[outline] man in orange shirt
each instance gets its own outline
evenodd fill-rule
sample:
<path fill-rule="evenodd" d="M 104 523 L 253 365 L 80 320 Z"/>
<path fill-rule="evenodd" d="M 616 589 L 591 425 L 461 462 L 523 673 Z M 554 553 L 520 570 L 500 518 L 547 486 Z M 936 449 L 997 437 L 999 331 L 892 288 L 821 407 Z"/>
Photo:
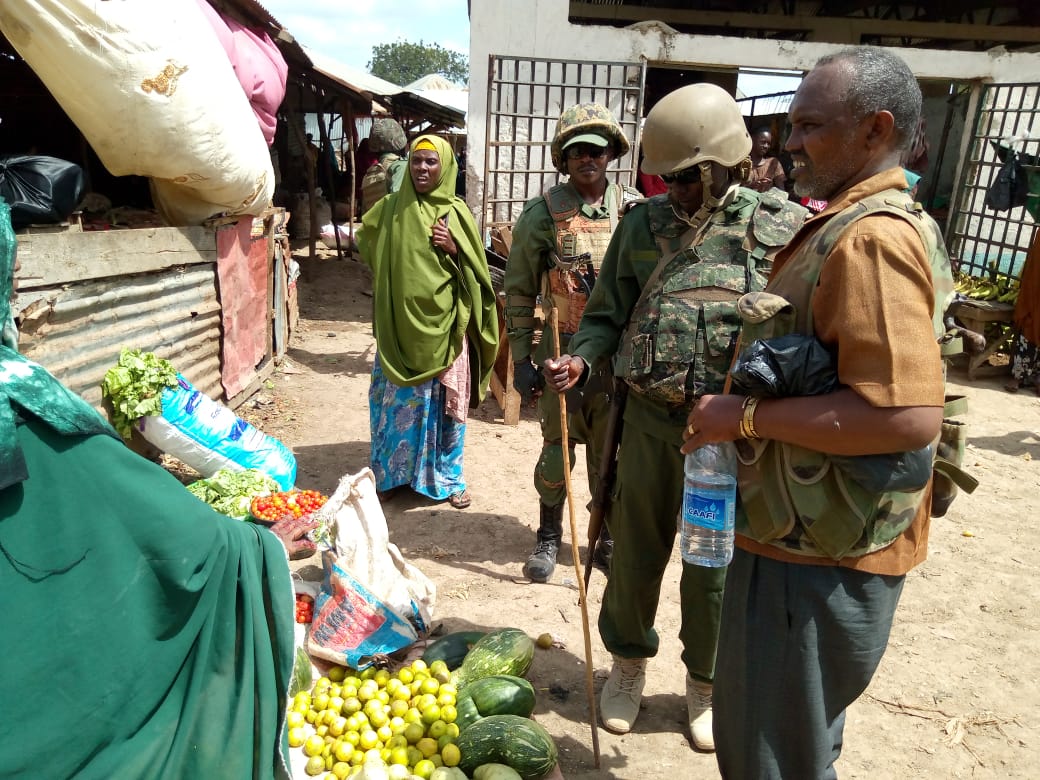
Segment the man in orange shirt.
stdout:
<path fill-rule="evenodd" d="M 736 440 L 742 457 L 736 552 L 727 577 L 714 690 L 714 733 L 721 775 L 736 778 L 835 778 L 846 709 L 867 687 L 884 653 L 906 573 L 926 557 L 931 482 L 897 490 L 867 489 L 830 459 L 834 456 L 907 452 L 931 445 L 938 439 L 943 414 L 944 376 L 938 345 L 943 302 L 952 288 L 948 257 L 934 222 L 902 192 L 908 186 L 899 162 L 918 125 L 922 95 L 912 72 L 898 57 L 880 48 L 856 47 L 822 58 L 799 86 L 788 115 L 793 129 L 786 146 L 792 157 L 795 194 L 828 201 L 825 210 L 811 217 L 776 259 L 767 289 L 794 305 L 789 331 L 814 335 L 834 355 L 841 388 L 831 394 L 762 400 L 734 395 L 703 396 L 689 415 L 683 452 L 710 442 Z"/>

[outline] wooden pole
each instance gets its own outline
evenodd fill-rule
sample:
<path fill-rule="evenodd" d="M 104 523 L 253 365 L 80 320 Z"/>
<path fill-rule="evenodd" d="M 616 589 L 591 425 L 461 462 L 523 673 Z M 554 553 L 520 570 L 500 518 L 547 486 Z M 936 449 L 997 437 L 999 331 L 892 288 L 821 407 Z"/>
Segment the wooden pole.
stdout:
<path fill-rule="evenodd" d="M 575 510 L 571 486 L 569 444 L 566 398 L 564 393 L 558 393 L 559 402 L 565 487 L 569 512 L 570 535 L 572 547 L 572 557 L 578 586 L 583 629 L 586 665 L 586 684 L 595 768 L 600 768 L 600 755 L 598 735 L 598 721 L 594 691 L 592 650 L 585 582 L 578 553 L 578 539 Z M 558 309 L 554 306 L 550 311 L 550 321 L 553 340 L 554 358 L 560 360 L 560 344 L 558 322 Z"/>

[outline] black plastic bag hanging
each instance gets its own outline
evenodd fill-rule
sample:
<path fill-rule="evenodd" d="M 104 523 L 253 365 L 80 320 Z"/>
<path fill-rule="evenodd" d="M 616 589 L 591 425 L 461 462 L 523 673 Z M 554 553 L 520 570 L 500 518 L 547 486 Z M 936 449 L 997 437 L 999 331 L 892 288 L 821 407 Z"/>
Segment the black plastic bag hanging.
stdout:
<path fill-rule="evenodd" d="M 1029 191 L 1027 176 L 1019 158 L 1019 154 L 1013 150 L 998 146 L 998 155 L 1003 163 L 996 176 L 986 193 L 983 204 L 996 211 L 1005 211 L 1025 205 Z"/>
<path fill-rule="evenodd" d="M 35 155 L 12 155 L 0 158 L 0 194 L 10 206 L 12 224 L 17 229 L 33 224 L 59 223 L 67 219 L 74 210 L 82 197 L 84 188 L 83 170 L 78 165 L 58 158 Z"/>
<path fill-rule="evenodd" d="M 841 387 L 831 353 L 815 337 L 798 334 L 789 334 L 773 338 L 756 340 L 740 353 L 731 370 L 732 384 L 735 392 L 760 398 L 818 395 L 833 392 Z M 886 454 L 850 456 L 830 455 L 831 462 L 864 488 L 873 492 L 917 490 L 925 486 L 931 476 L 934 456 L 933 448 L 929 446 L 914 451 Z"/>

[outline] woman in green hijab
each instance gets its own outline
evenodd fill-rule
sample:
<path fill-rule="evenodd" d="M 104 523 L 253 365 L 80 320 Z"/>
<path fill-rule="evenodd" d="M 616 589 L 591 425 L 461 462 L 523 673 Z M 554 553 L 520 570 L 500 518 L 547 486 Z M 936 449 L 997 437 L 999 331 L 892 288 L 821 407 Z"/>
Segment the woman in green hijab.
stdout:
<path fill-rule="evenodd" d="M 7 777 L 162 778 L 288 778 L 284 723 L 294 644 L 293 596 L 286 550 L 268 530 L 215 513 L 162 468 L 130 451 L 104 418 L 40 366 L 20 356 L 10 307 L 16 242 L 6 204 L 0 198 L 0 320 L 4 325 L 0 356 L 0 653 L 6 668 L 0 679 L 0 701 L 19 704 L 18 716 L 6 717 L 0 733 L 0 775 Z"/>
<path fill-rule="evenodd" d="M 411 143 L 407 175 L 399 191 L 383 198 L 365 214 L 357 239 L 362 258 L 372 268 L 374 292 L 374 331 L 377 348 L 370 389 L 371 463 L 381 493 L 404 485 L 434 500 L 448 500 L 458 509 L 470 505 L 463 472 L 463 451 L 467 408 L 475 408 L 486 392 L 498 347 L 498 323 L 495 297 L 478 228 L 464 201 L 455 196 L 457 164 L 449 144 L 437 137 L 424 134 Z"/>

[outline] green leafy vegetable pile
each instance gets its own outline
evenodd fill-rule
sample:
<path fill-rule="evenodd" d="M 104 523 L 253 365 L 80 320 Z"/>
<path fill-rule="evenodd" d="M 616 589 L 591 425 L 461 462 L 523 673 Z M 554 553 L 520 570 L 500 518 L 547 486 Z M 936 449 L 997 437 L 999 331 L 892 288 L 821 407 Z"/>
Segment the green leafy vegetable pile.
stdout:
<path fill-rule="evenodd" d="M 189 491 L 221 513 L 240 520 L 249 515 L 250 503 L 253 497 L 281 491 L 279 483 L 259 470 L 251 469 L 236 471 L 224 468 L 219 470 L 209 478 L 196 481 L 186 486 Z"/>
<path fill-rule="evenodd" d="M 135 422 L 142 416 L 159 416 L 162 411 L 161 395 L 165 388 L 177 386 L 177 374 L 172 364 L 150 352 L 143 353 L 138 349 L 123 348 L 117 365 L 107 371 L 102 383 L 102 394 L 111 402 L 113 410 L 113 425 L 125 439 L 129 439 Z"/>

